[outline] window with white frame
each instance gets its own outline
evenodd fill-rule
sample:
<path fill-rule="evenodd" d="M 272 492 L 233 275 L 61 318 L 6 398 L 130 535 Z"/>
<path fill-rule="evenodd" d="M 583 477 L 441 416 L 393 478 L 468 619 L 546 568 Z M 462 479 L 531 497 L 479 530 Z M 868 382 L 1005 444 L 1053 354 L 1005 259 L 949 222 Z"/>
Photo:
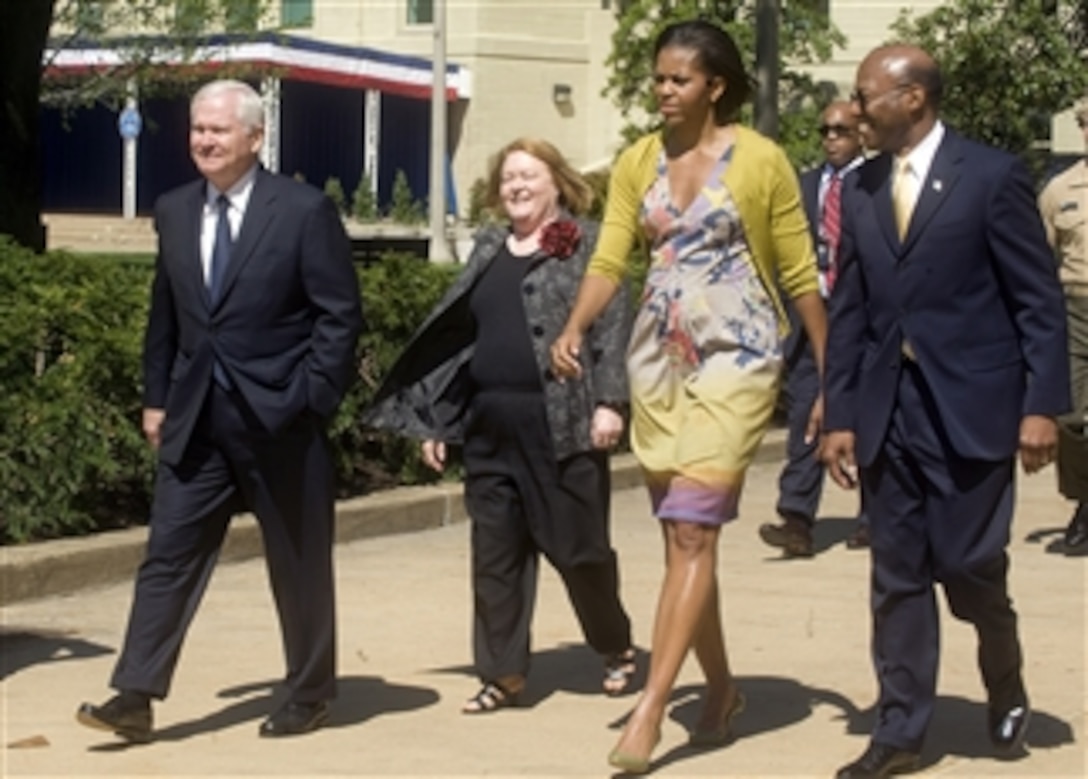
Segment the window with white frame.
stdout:
<path fill-rule="evenodd" d="M 407 0 L 407 15 L 406 20 L 409 25 L 419 25 L 432 24 L 434 19 L 434 5 L 433 0 Z"/>
<path fill-rule="evenodd" d="M 281 24 L 285 27 L 308 27 L 313 25 L 313 0 L 281 0 Z"/>

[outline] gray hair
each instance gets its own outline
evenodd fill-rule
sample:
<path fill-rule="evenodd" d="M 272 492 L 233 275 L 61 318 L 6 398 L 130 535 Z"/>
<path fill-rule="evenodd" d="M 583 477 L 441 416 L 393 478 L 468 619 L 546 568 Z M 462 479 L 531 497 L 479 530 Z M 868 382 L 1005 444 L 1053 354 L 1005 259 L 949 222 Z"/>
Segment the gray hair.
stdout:
<path fill-rule="evenodd" d="M 194 95 L 190 104 L 191 108 L 204 99 L 219 97 L 228 94 L 236 94 L 236 107 L 237 117 L 248 130 L 264 129 L 264 106 L 260 96 L 253 87 L 242 81 L 230 79 L 221 79 L 205 83 Z"/>

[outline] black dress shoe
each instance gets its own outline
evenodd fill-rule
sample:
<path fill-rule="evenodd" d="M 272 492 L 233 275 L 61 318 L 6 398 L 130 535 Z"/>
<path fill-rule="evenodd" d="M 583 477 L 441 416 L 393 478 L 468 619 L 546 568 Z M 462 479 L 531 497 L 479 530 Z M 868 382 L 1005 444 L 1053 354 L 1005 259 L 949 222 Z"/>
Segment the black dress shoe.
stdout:
<path fill-rule="evenodd" d="M 846 538 L 846 547 L 850 549 L 862 549 L 870 547 L 870 535 L 868 525 L 864 524 L 859 524 L 851 535 Z"/>
<path fill-rule="evenodd" d="M 329 706 L 326 701 L 312 703 L 304 703 L 290 702 L 274 713 L 261 724 L 259 731 L 261 737 L 277 737 L 304 734 L 315 730 L 327 721 L 329 714 Z"/>
<path fill-rule="evenodd" d="M 100 706 L 84 702 L 77 711 L 76 720 L 82 724 L 95 729 L 111 731 L 129 741 L 137 743 L 146 743 L 151 741 L 152 733 L 152 715 L 150 698 L 143 694 L 131 692 L 121 692 Z"/>
<path fill-rule="evenodd" d="M 919 754 L 877 742 L 870 742 L 866 750 L 859 759 L 839 769 L 835 779 L 881 779 L 895 774 L 910 773 L 919 767 Z"/>
<path fill-rule="evenodd" d="M 780 524 L 765 523 L 759 526 L 759 534 L 762 540 L 770 546 L 781 549 L 786 557 L 812 557 L 813 551 L 812 532 L 808 525 L 801 520 L 793 519 L 787 519 Z"/>
<path fill-rule="evenodd" d="M 1019 751 L 1023 744 L 1031 714 L 1030 706 L 1025 702 L 1006 708 L 990 707 L 988 720 L 990 737 L 993 744 L 1000 752 L 1011 753 Z"/>
<path fill-rule="evenodd" d="M 1065 546 L 1070 548 L 1077 547 L 1088 542 L 1088 511 L 1082 503 L 1076 511 L 1070 521 L 1064 533 L 1064 542 Z"/>

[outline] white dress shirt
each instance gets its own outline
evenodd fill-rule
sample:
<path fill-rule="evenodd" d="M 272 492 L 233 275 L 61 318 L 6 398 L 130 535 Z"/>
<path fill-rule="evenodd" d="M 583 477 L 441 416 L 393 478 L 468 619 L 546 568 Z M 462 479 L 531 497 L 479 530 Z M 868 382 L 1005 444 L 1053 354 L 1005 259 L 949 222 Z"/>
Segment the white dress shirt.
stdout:
<path fill-rule="evenodd" d="M 256 176 L 257 166 L 255 165 L 248 171 L 233 185 L 226 192 L 222 193 L 209 182 L 206 186 L 206 196 L 202 214 L 200 246 L 203 275 L 206 286 L 209 282 L 212 254 L 219 214 L 218 199 L 221 193 L 226 196 L 229 202 L 227 214 L 232 238 L 236 240 L 243 220 Z"/>
<path fill-rule="evenodd" d="M 945 133 L 945 127 L 941 121 L 937 120 L 929 132 L 916 147 L 903 157 L 897 157 L 897 161 L 904 160 L 910 165 L 904 181 L 905 194 L 909 200 L 912 213 L 932 164 L 933 160 Z"/>

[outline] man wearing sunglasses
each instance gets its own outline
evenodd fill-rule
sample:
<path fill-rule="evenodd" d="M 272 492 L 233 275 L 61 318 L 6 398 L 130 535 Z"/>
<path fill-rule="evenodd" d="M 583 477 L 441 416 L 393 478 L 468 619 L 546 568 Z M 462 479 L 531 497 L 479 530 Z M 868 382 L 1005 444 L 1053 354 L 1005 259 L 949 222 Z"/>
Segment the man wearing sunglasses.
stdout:
<path fill-rule="evenodd" d="M 1067 550 L 1079 554 L 1082 548 L 1088 548 L 1088 457 L 1084 435 L 1085 419 L 1088 415 L 1088 153 L 1081 159 L 1054 177 L 1040 193 L 1039 205 L 1049 241 L 1059 265 L 1059 273 L 1065 295 L 1073 402 L 1073 413 L 1062 419 L 1061 442 L 1059 460 L 1059 486 L 1063 495 L 1078 502 L 1062 539 Z M 1074 114 L 1088 152 L 1088 97 L 1076 103 Z"/>
<path fill-rule="evenodd" d="M 785 557 L 810 557 L 813 553 L 812 533 L 824 482 L 824 466 L 816 456 L 818 441 L 805 439 L 810 411 L 820 392 L 820 379 L 811 345 L 791 306 L 786 306 L 794 326 L 784 345 L 786 376 L 784 388 L 788 420 L 787 461 L 779 477 L 779 496 L 776 509 L 783 522 L 762 524 L 759 529 L 760 538 L 770 546 L 781 549 Z M 824 163 L 800 176 L 804 204 L 817 254 L 821 294 L 826 300 L 834 287 L 838 268 L 837 256 L 841 237 L 841 191 L 845 176 L 864 161 L 857 120 L 848 101 L 838 100 L 828 105 L 822 113 L 819 128 L 825 159 Z M 868 547 L 868 524 L 862 508 L 855 529 L 847 540 L 848 549 Z"/>
<path fill-rule="evenodd" d="M 996 751 L 1019 754 L 1030 718 L 1017 620 L 1008 589 L 1008 554 L 1018 457 L 1026 473 L 1035 473 L 1054 459 L 1058 435 L 1055 418 L 1071 408 L 1063 296 L 1036 203 L 1032 178 L 1019 158 L 961 137 L 938 117 L 943 89 L 939 66 L 925 51 L 909 45 L 879 47 L 864 58 L 857 72 L 853 111 L 864 127 L 866 145 L 879 152 L 844 183 L 839 276 L 830 304 L 826 360 L 823 458 L 831 477 L 844 487 L 862 486 L 870 519 L 871 559 L 872 659 L 879 687 L 872 738 L 861 757 L 838 770 L 837 779 L 877 778 L 915 770 L 934 707 L 940 654 L 940 617 L 935 590 L 939 581 L 952 615 L 973 625 L 978 639 L 977 660 L 988 705 L 987 733 Z"/>

